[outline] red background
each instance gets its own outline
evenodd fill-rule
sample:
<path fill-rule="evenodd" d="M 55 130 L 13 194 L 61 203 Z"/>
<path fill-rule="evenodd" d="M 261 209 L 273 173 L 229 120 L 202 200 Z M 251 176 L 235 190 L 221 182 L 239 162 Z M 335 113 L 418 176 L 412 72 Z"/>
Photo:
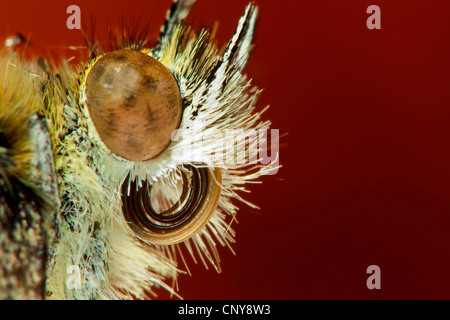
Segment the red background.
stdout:
<path fill-rule="evenodd" d="M 182 276 L 179 282 L 181 295 L 190 299 L 450 299 L 450 140 L 449 60 L 450 56 L 450 3 L 446 1 L 411 1 L 401 0 L 345 1 L 327 0 L 281 1 L 259 0 L 260 13 L 255 50 L 246 71 L 265 89 L 259 105 L 272 105 L 266 115 L 285 137 L 281 139 L 280 160 L 283 167 L 276 176 L 263 177 L 263 185 L 252 186 L 249 198 L 263 208 L 259 212 L 242 206 L 238 217 L 236 257 L 225 248 L 220 249 L 223 273 L 190 263 L 193 276 Z M 10 1 L 2 3 L 0 14 L 0 37 L 21 31 L 41 50 L 61 53 L 62 46 L 83 44 L 80 32 L 66 29 L 66 8 L 71 4 L 78 4 L 87 22 L 91 14 L 96 17 L 98 31 L 117 24 L 121 17 L 150 19 L 150 37 L 157 35 L 171 1 L 58 1 Z M 241 0 L 215 1 L 199 0 L 188 20 L 197 26 L 220 22 L 217 40 L 223 45 L 231 36 L 247 1 Z M 366 8 L 373 3 L 381 7 L 381 30 L 368 30 Z M 368 290 L 366 268 L 373 264 L 381 267 L 381 290 Z M 63 51 L 66 58 L 75 54 L 70 51 Z M 160 298 L 169 298 L 166 293 L 160 291 Z"/>

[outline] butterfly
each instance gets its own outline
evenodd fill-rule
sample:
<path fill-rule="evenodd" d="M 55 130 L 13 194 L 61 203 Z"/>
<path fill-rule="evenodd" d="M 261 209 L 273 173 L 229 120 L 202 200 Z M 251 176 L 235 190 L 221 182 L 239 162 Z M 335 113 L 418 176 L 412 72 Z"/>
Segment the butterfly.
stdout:
<path fill-rule="evenodd" d="M 30 62 L 15 54 L 8 42 L 0 54 L 0 299 L 145 299 L 156 295 L 155 290 L 162 287 L 177 295 L 176 279 L 188 269 L 185 254 L 220 269 L 218 246 L 231 247 L 235 234 L 232 227 L 240 202 L 256 207 L 243 198 L 247 183 L 257 183 L 261 176 L 274 173 L 278 168 L 277 151 L 267 157 L 267 133 L 272 123 L 261 118 L 264 110 L 256 111 L 259 91 L 244 72 L 251 50 L 258 9 L 253 3 L 247 6 L 229 43 L 222 51 L 214 44 L 212 33 L 205 28 L 197 32 L 183 23 L 195 1 L 179 0 L 173 2 L 155 45 L 146 47 L 145 32 L 130 31 L 131 36 L 119 33 L 108 48 L 101 48 L 95 40 L 87 38 L 89 59 L 76 66 L 64 63 L 50 72 L 43 62 Z"/>

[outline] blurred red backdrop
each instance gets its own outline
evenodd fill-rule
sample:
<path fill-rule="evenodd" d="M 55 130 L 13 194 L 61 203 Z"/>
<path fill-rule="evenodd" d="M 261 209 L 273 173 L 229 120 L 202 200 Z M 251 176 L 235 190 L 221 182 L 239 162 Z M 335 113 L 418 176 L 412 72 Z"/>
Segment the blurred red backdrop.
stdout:
<path fill-rule="evenodd" d="M 337 1 L 333 0 L 285 1 L 256 0 L 260 10 L 255 49 L 247 69 L 257 85 L 265 89 L 259 106 L 272 105 L 266 116 L 281 133 L 280 162 L 283 166 L 276 176 L 264 176 L 262 185 L 252 186 L 249 199 L 262 207 L 259 211 L 242 206 L 238 215 L 236 257 L 225 248 L 220 249 L 223 273 L 189 263 L 193 277 L 181 276 L 179 285 L 182 296 L 189 299 L 450 299 L 450 90 L 450 2 L 444 0 L 424 1 Z M 107 26 L 116 26 L 122 17 L 150 19 L 150 37 L 156 37 L 172 0 L 84 1 L 3 1 L 0 13 L 0 37 L 20 32 L 30 38 L 35 47 L 53 55 L 61 54 L 63 46 L 84 45 L 80 31 L 66 29 L 66 8 L 73 3 L 80 6 L 83 17 L 88 23 L 91 15 L 96 18 L 96 28 L 99 33 L 106 31 Z M 215 1 L 200 0 L 187 20 L 197 26 L 219 24 L 217 39 L 222 45 L 230 38 L 247 2 L 243 0 Z M 366 8 L 374 3 L 381 8 L 381 30 L 368 30 Z M 381 290 L 368 290 L 366 268 L 373 263 L 381 268 Z M 63 54 L 67 59 L 75 53 L 67 49 Z M 160 291 L 160 298 L 169 298 L 168 294 Z"/>

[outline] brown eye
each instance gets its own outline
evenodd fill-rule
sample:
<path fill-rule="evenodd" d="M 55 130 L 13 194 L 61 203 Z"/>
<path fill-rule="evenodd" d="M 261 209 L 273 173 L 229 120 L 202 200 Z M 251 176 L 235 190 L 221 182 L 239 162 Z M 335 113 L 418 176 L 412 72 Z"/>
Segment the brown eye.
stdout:
<path fill-rule="evenodd" d="M 126 159 L 134 161 L 143 161 L 151 159 L 160 154 L 170 143 L 173 131 L 178 128 L 181 119 L 182 109 L 182 101 L 178 85 L 174 77 L 166 67 L 155 59 L 141 52 L 130 50 L 119 50 L 107 54 L 98 60 L 88 72 L 86 80 L 86 99 L 89 112 L 96 129 L 105 145 L 115 154 Z"/>

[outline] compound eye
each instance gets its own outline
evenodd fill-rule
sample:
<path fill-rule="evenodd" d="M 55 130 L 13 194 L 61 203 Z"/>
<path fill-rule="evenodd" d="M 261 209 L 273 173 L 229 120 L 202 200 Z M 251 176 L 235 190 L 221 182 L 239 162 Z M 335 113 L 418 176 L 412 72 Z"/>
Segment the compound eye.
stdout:
<path fill-rule="evenodd" d="M 118 50 L 105 55 L 96 62 L 87 73 L 86 82 L 86 102 L 91 118 L 100 137 L 109 150 L 118 156 L 133 161 L 144 161 L 154 158 L 167 148 L 171 141 L 173 131 L 177 129 L 181 121 L 182 107 L 182 100 L 177 82 L 169 70 L 157 60 L 141 52 L 130 50 Z"/>

